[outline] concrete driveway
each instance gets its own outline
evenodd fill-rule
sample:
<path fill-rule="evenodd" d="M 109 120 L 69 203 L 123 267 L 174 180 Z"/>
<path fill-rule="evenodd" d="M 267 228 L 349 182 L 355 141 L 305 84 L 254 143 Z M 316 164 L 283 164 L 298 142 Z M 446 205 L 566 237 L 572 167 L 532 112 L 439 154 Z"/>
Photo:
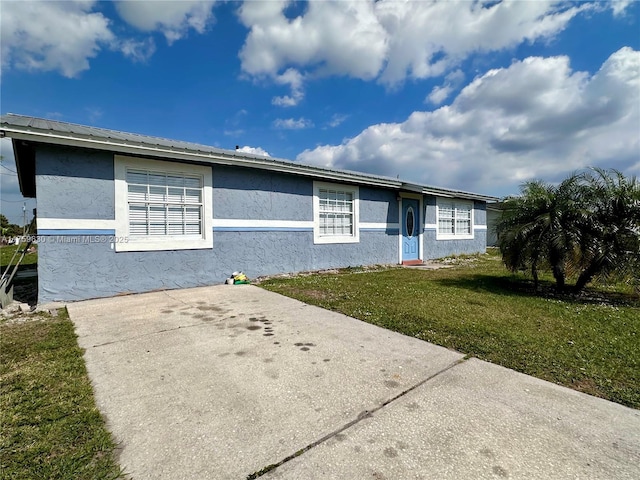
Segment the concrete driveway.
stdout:
<path fill-rule="evenodd" d="M 68 304 L 95 390 L 97 403 L 121 448 L 120 463 L 132 479 L 244 479 L 249 476 L 278 479 L 427 479 L 537 478 L 640 479 L 640 412 L 545 382 L 417 340 L 251 286 L 223 286 L 167 291 Z"/>

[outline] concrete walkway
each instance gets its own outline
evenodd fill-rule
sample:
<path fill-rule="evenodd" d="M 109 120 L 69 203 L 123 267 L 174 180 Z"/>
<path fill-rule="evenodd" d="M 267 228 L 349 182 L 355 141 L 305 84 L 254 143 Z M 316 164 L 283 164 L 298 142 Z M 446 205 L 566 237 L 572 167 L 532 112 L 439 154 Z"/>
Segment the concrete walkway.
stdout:
<path fill-rule="evenodd" d="M 244 479 L 254 474 L 266 479 L 463 479 L 505 478 L 640 479 L 640 412 L 474 359 L 465 360 L 461 354 L 262 290 L 256 286 L 223 286 L 168 291 L 68 304 L 95 390 L 97 403 L 121 448 L 120 463 L 132 479 Z"/>

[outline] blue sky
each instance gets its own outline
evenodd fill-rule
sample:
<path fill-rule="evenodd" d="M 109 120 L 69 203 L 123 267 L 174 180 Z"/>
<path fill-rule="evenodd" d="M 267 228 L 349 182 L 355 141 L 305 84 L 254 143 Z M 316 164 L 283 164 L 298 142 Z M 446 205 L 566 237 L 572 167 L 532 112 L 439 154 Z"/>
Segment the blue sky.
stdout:
<path fill-rule="evenodd" d="M 251 152 L 312 164 L 392 176 L 416 182 L 498 196 L 518 193 L 521 183 L 534 177 L 553 182 L 587 166 L 616 168 L 628 175 L 640 175 L 640 2 L 466 1 L 338 1 L 292 2 L 280 1 L 38 2 L 3 0 L 0 4 L 2 71 L 0 80 L 2 113 L 17 113 L 234 149 L 238 145 Z M 21 223 L 22 207 L 9 140 L 2 139 L 1 211 L 13 222 Z"/>

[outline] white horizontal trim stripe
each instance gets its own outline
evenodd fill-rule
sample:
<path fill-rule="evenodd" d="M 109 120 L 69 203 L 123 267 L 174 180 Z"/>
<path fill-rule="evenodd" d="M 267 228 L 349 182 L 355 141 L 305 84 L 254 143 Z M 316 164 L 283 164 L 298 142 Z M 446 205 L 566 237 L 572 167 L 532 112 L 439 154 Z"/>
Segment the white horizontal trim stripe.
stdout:
<path fill-rule="evenodd" d="M 213 228 L 274 229 L 313 229 L 313 221 L 262 220 L 244 219 L 213 219 Z M 38 230 L 115 230 L 115 220 L 86 219 L 38 218 Z M 366 230 L 378 230 L 399 229 L 399 223 L 373 222 L 359 222 L 359 228 Z M 435 229 L 438 227 L 434 224 L 425 224 L 425 229 Z M 486 225 L 476 225 L 473 229 L 487 229 Z"/>
<path fill-rule="evenodd" d="M 375 230 L 399 229 L 399 223 L 373 222 L 359 222 L 359 229 Z"/>
<path fill-rule="evenodd" d="M 487 225 L 474 225 L 473 228 L 475 230 L 487 230 Z"/>
<path fill-rule="evenodd" d="M 219 227 L 222 228 L 259 228 L 263 229 L 268 228 L 280 229 L 285 228 L 289 229 L 293 228 L 298 229 L 313 229 L 313 221 L 298 221 L 276 220 L 264 220 L 242 219 L 219 219 L 213 218 L 213 228 Z"/>
<path fill-rule="evenodd" d="M 115 220 L 85 219 L 71 219 L 49 218 L 45 218 L 37 217 L 37 224 L 38 230 L 115 230 Z"/>
<path fill-rule="evenodd" d="M 424 227 L 425 230 L 433 230 L 437 229 L 437 224 L 425 224 Z"/>

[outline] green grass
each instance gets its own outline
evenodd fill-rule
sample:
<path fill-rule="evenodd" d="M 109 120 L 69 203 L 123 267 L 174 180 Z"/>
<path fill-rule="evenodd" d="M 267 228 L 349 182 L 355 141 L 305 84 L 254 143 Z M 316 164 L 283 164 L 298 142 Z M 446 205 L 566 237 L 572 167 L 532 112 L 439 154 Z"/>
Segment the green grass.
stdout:
<path fill-rule="evenodd" d="M 640 408 L 640 302 L 629 285 L 615 285 L 589 290 L 579 297 L 555 295 L 549 279 L 542 279 L 543 293 L 533 292 L 531 282 L 524 277 L 512 275 L 504 268 L 496 253 L 453 261 L 453 268 L 426 271 L 413 269 L 397 268 L 361 272 L 348 269 L 336 274 L 322 274 L 270 279 L 260 283 L 262 287 L 300 300 L 349 315 L 379 326 L 450 348 L 531 375 L 635 408 Z"/>
<path fill-rule="evenodd" d="M 0 477 L 10 479 L 115 479 L 122 475 L 114 455 L 115 445 L 95 404 L 92 389 L 72 324 L 63 310 L 56 319 L 44 314 L 38 319 L 30 322 L 0 325 Z"/>
<path fill-rule="evenodd" d="M 15 251 L 20 247 L 15 245 L 2 245 L 0 248 L 0 266 L 4 272 L 4 270 L 11 260 Z M 37 249 L 33 252 L 27 253 L 22 261 L 21 265 L 33 265 L 37 264 Z M 20 254 L 18 254 L 15 259 L 14 262 L 18 259 Z M 34 243 L 32 246 L 36 246 Z"/>

